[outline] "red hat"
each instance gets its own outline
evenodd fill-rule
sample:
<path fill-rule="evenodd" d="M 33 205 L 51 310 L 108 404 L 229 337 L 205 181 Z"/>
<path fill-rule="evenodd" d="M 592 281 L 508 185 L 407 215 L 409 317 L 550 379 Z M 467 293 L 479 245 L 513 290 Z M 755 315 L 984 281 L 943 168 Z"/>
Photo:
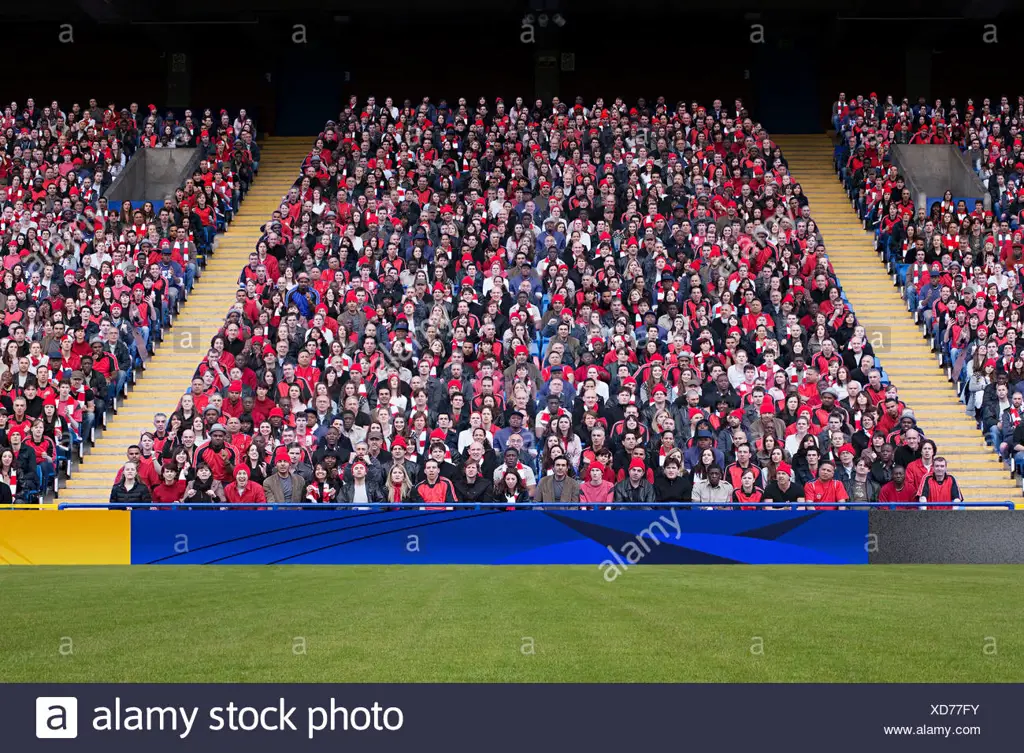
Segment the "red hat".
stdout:
<path fill-rule="evenodd" d="M 529 356 L 529 349 L 524 345 L 517 345 L 514 350 L 514 355 L 517 356 L 522 355 Z"/>
<path fill-rule="evenodd" d="M 268 418 L 278 417 L 283 419 L 284 415 L 282 409 L 276 406 L 271 409 L 269 413 Z"/>
<path fill-rule="evenodd" d="M 407 440 L 402 436 L 396 436 L 392 443 L 392 448 L 400 446 L 407 449 L 408 445 Z"/>
<path fill-rule="evenodd" d="M 990 366 L 994 368 L 998 365 L 996 359 L 987 359 L 984 363 L 984 368 L 988 368 Z"/>
<path fill-rule="evenodd" d="M 771 397 L 766 397 L 762 402 L 760 409 L 760 415 L 769 415 L 774 414 L 775 410 L 774 403 Z"/>
<path fill-rule="evenodd" d="M 435 429 L 430 433 L 429 438 L 431 443 L 435 442 L 439 442 L 444 443 L 446 440 L 446 434 L 443 430 L 439 429 Z"/>
<path fill-rule="evenodd" d="M 450 393 L 453 389 L 462 391 L 462 384 L 460 380 L 451 380 L 447 383 L 447 387 Z"/>
<path fill-rule="evenodd" d="M 280 462 L 290 462 L 290 459 L 288 451 L 285 447 L 278 447 L 275 452 L 274 459 L 274 463 L 276 464 Z"/>
<path fill-rule="evenodd" d="M 345 300 L 346 304 L 351 303 L 357 302 L 357 299 L 355 291 L 349 291 L 346 296 Z"/>
<path fill-rule="evenodd" d="M 565 304 L 565 297 L 561 294 L 557 294 L 552 297 L 550 302 L 552 305 L 556 303 L 560 303 Z"/>
<path fill-rule="evenodd" d="M 857 455 L 851 443 L 846 443 L 839 448 L 839 454 L 848 453 L 852 455 Z"/>
<path fill-rule="evenodd" d="M 646 470 L 646 465 L 642 459 L 634 457 L 631 460 L 627 469 L 631 470 L 634 468 L 639 468 L 642 470 Z"/>
<path fill-rule="evenodd" d="M 660 393 L 663 394 L 667 394 L 667 390 L 664 384 L 659 383 L 654 386 L 652 390 L 652 395 Z"/>
<path fill-rule="evenodd" d="M 245 464 L 241 464 L 236 467 L 234 476 L 235 475 L 236 481 L 240 474 L 244 472 L 248 475 L 250 473 L 250 469 Z"/>
<path fill-rule="evenodd" d="M 598 469 L 603 473 L 605 471 L 605 467 L 600 461 L 594 460 L 589 466 L 589 470 Z"/>
<path fill-rule="evenodd" d="M 28 286 L 23 282 L 18 282 L 15 286 L 15 292 L 23 292 L 28 293 Z"/>
<path fill-rule="evenodd" d="M 144 286 L 140 283 L 136 283 L 132 288 L 132 292 L 140 291 L 145 292 L 145 290 Z"/>
<path fill-rule="evenodd" d="M 363 459 L 358 459 L 353 462 L 351 466 L 353 469 L 357 466 L 361 466 L 365 469 L 367 468 L 367 464 Z"/>
<path fill-rule="evenodd" d="M 729 416 L 732 417 L 738 418 L 742 421 L 744 414 L 744 410 L 741 408 L 737 408 L 729 413 Z"/>
<path fill-rule="evenodd" d="M 799 409 L 797 413 L 798 417 L 801 416 L 805 416 L 810 417 L 812 413 L 811 408 L 804 406 Z"/>
<path fill-rule="evenodd" d="M 784 462 L 777 465 L 777 472 L 792 476 L 792 469 L 790 465 Z"/>
<path fill-rule="evenodd" d="M 367 319 L 370 319 L 377 316 L 376 309 L 369 305 L 363 307 L 363 312 Z"/>
<path fill-rule="evenodd" d="M 242 392 L 243 387 L 241 381 L 236 380 L 231 382 L 228 387 L 228 392 Z"/>
<path fill-rule="evenodd" d="M 622 386 L 631 386 L 635 387 L 637 384 L 636 378 L 629 376 L 622 380 Z"/>

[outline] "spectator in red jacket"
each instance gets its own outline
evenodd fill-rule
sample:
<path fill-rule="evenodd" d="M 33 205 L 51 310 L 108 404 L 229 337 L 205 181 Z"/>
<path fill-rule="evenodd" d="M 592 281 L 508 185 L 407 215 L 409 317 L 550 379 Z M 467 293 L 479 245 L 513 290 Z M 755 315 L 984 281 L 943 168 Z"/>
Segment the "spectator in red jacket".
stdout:
<path fill-rule="evenodd" d="M 172 461 L 163 466 L 160 473 L 161 482 L 151 489 L 152 502 L 160 504 L 178 503 L 182 501 L 187 484 L 179 475 L 178 469 Z"/>
<path fill-rule="evenodd" d="M 245 464 L 236 466 L 234 473 L 235 481 L 225 487 L 225 497 L 230 505 L 244 505 L 233 509 L 261 510 L 265 508 L 266 498 L 262 486 L 250 480 L 249 469 Z"/>

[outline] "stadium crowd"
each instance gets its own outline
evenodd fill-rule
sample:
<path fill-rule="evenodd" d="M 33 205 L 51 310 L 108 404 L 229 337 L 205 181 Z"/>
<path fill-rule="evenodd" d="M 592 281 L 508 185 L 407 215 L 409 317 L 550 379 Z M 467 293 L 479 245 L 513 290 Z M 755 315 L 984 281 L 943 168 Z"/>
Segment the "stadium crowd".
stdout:
<path fill-rule="evenodd" d="M 93 441 L 95 426 L 102 426 L 159 341 L 205 265 L 216 233 L 224 229 L 237 209 L 259 163 L 253 123 L 243 111 L 232 121 L 226 111 L 161 115 L 156 106 L 102 107 L 94 98 L 84 107 L 75 102 L 66 112 L 55 100 L 44 106 L 29 98 L 22 106 L 12 101 L 0 115 L 0 238 L 3 266 L 0 284 L 0 475 L 0 503 L 35 502 L 57 489 L 58 477 L 71 474 L 73 453 Z M 104 195 L 137 149 L 192 147 L 202 150 L 202 160 L 192 177 L 164 202 L 110 205 Z"/>
<path fill-rule="evenodd" d="M 239 275 L 237 296 L 182 400 L 131 448 L 110 494 L 112 504 L 205 503 L 259 508 L 279 504 L 417 505 L 437 510 L 457 502 L 597 507 L 681 501 L 703 506 L 798 505 L 826 509 L 877 501 L 948 508 L 963 500 L 957 484 L 882 370 L 840 288 L 801 187 L 790 178 L 783 154 L 737 99 L 732 106 L 664 101 L 470 101 L 402 103 L 371 98 L 361 105 L 356 98 L 316 138 L 298 176 Z"/>
<path fill-rule="evenodd" d="M 866 224 L 875 228 L 879 252 L 903 292 L 909 309 L 923 325 L 965 404 L 994 450 L 1020 473 L 1024 468 L 1024 425 L 1021 420 L 1024 403 L 1024 357 L 1021 353 L 1024 249 L 1024 197 L 1019 186 L 1024 170 L 1024 96 L 1018 96 L 1015 105 L 1003 96 L 997 105 L 985 98 L 978 106 L 969 98 L 961 112 L 956 100 L 896 104 L 890 95 L 883 104 L 873 92 L 849 102 L 842 93 L 833 108 L 833 122 L 839 134 L 835 161 L 841 177 Z M 892 144 L 946 144 L 959 147 L 989 194 L 974 201 L 954 200 L 951 190 L 929 207 L 916 206 L 902 174 L 886 159 Z"/>

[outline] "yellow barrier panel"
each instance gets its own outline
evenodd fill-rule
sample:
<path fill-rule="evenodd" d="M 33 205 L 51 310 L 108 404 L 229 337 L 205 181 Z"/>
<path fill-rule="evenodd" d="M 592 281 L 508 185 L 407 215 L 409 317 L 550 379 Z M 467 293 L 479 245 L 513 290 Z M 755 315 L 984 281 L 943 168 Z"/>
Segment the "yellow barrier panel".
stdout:
<path fill-rule="evenodd" d="M 72 510 L 57 511 L 36 505 L 28 509 L 0 509 L 0 565 L 128 565 L 131 561 L 131 538 L 130 511 Z"/>

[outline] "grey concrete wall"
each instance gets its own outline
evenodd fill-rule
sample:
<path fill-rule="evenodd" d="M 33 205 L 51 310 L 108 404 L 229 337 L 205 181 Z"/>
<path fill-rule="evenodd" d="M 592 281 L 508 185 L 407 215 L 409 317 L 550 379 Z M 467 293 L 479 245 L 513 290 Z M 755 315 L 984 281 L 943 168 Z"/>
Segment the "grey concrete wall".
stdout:
<path fill-rule="evenodd" d="M 867 542 L 874 545 L 868 550 L 870 564 L 1024 564 L 1024 512 L 1015 510 L 909 511 L 871 510 L 869 514 L 869 532 L 875 537 Z"/>
<path fill-rule="evenodd" d="M 939 198 L 949 189 L 954 197 L 980 199 L 984 200 L 987 207 L 990 198 L 979 178 L 962 157 L 958 148 L 953 146 L 921 145 L 899 145 L 892 148 L 892 159 L 906 179 L 916 205 L 925 206 L 925 200 Z"/>
<path fill-rule="evenodd" d="M 173 149 L 139 149 L 129 162 L 125 169 L 111 185 L 105 195 L 110 203 L 119 203 L 126 200 L 135 201 L 162 201 L 173 194 L 187 176 L 191 174 L 200 162 L 201 156 L 198 149 L 175 148 Z"/>

